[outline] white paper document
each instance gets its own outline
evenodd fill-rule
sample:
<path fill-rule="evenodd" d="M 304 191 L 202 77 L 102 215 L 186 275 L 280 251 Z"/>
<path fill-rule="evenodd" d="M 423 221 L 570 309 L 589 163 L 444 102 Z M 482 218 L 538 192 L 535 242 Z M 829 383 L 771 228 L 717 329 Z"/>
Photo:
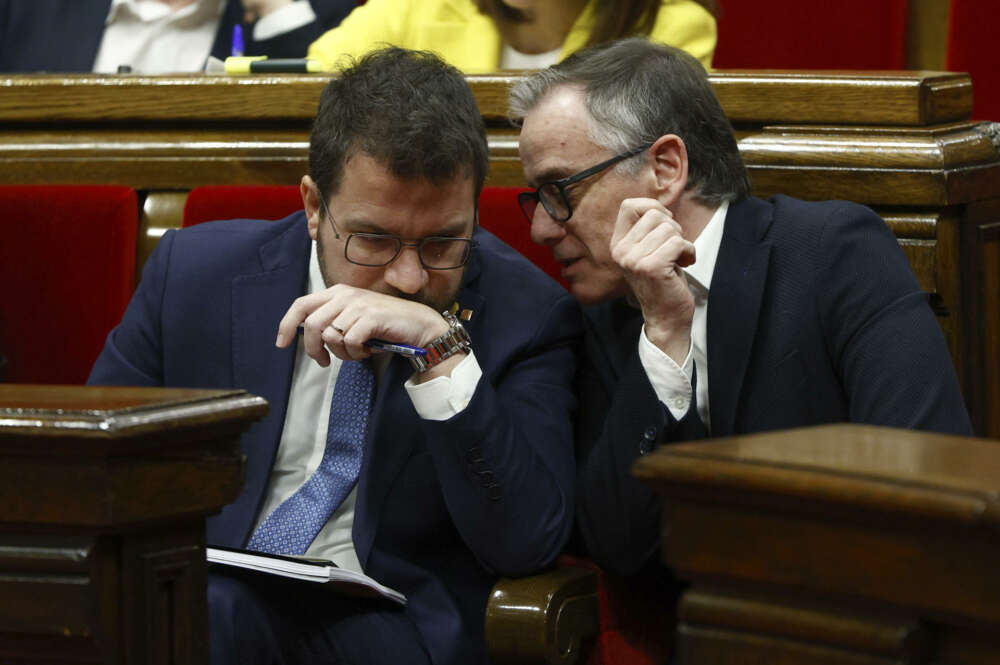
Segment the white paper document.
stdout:
<path fill-rule="evenodd" d="M 364 597 L 382 597 L 403 605 L 407 602 L 403 594 L 380 583 L 364 574 L 338 567 L 332 561 L 292 556 L 276 555 L 218 547 L 206 547 L 208 563 L 232 566 L 265 574 L 277 575 L 304 581 L 329 585 L 333 591 L 348 595 Z"/>

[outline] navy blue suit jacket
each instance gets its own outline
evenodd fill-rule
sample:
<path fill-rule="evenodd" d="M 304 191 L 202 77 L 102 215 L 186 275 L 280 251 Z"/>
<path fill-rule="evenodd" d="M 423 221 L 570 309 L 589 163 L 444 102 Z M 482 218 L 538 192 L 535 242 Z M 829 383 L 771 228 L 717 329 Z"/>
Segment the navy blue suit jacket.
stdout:
<path fill-rule="evenodd" d="M 575 368 L 575 347 L 583 330 L 573 299 L 556 283 L 491 234 L 477 230 L 479 245 L 467 269 L 457 301 L 474 314 L 466 324 L 483 376 L 468 408 L 446 422 L 420 420 L 402 384 L 413 373 L 406 359 L 395 356 L 378 384 L 358 487 L 352 538 L 362 567 L 369 575 L 409 596 L 406 611 L 419 630 L 435 663 L 481 663 L 486 661 L 483 633 L 485 603 L 497 576 L 526 574 L 550 563 L 562 549 L 572 525 L 574 469 L 570 413 L 576 404 L 570 388 Z M 263 499 L 285 418 L 295 351 L 274 347 L 277 325 L 287 308 L 306 289 L 310 246 L 304 212 L 276 222 L 244 220 L 211 223 L 164 235 L 145 267 L 143 279 L 119 326 L 110 334 L 89 378 L 92 384 L 221 388 L 242 388 L 268 399 L 272 411 L 241 439 L 248 462 L 245 486 L 239 498 L 208 522 L 208 543 L 240 548 L 247 541 Z"/>
<path fill-rule="evenodd" d="M 0 0 L 0 72 L 91 72 L 103 37 L 104 25 L 112 0 Z M 337 26 L 357 4 L 355 0 L 309 0 L 316 16 L 315 22 L 264 41 L 254 42 L 251 29 L 244 30 L 245 52 L 249 55 L 296 58 L 305 57 L 309 44 L 327 30 Z M 230 55 L 233 25 L 242 24 L 243 12 L 241 0 L 228 0 L 210 54 L 223 60 Z"/>
<path fill-rule="evenodd" d="M 971 427 L 944 336 L 898 242 L 883 220 L 866 207 L 846 202 L 809 203 L 778 195 L 768 201 L 752 197 L 730 207 L 709 293 L 707 316 L 707 349 L 711 435 L 715 437 L 836 422 L 855 422 L 971 435 Z M 642 320 L 640 312 L 619 300 L 585 309 L 587 358 L 580 377 L 578 520 L 582 536 L 592 556 L 602 565 L 623 574 L 634 573 L 657 555 L 663 504 L 657 495 L 631 477 L 632 463 L 654 445 L 708 436 L 693 406 L 680 422 L 659 402 L 638 358 L 637 342 Z"/>

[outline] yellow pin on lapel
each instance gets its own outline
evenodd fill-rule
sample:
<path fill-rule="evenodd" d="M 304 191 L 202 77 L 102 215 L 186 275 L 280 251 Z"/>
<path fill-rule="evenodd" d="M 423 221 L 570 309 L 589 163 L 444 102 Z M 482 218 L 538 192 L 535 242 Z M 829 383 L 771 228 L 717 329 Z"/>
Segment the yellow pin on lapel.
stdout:
<path fill-rule="evenodd" d="M 463 309 L 459 317 L 464 321 L 468 321 L 472 318 L 473 310 L 469 309 Z"/>

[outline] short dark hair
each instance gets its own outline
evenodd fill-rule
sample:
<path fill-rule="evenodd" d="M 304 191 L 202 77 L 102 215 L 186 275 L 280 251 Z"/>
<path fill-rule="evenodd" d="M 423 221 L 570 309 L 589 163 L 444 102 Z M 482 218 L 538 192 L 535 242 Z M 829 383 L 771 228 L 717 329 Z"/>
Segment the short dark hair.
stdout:
<path fill-rule="evenodd" d="M 675 134 L 684 141 L 688 155 L 688 188 L 700 202 L 716 206 L 725 201 L 737 201 L 749 195 L 751 187 L 731 126 L 708 80 L 706 71 L 697 59 L 678 48 L 633 37 L 580 51 L 560 63 L 521 80 L 510 92 L 511 119 L 517 123 L 553 89 L 567 84 L 583 87 L 586 106 L 592 118 L 592 137 L 595 143 L 615 153 L 623 152 L 651 143 L 665 134 Z M 619 169 L 633 168 L 639 163 L 628 159 Z"/>
<path fill-rule="evenodd" d="M 460 176 L 473 178 L 477 200 L 489 168 L 488 150 L 484 123 L 472 92 L 462 74 L 432 53 L 389 47 L 368 53 L 345 68 L 323 90 L 310 138 L 309 173 L 325 198 L 333 195 L 339 188 L 346 161 L 355 153 L 362 152 L 382 163 L 394 177 L 404 179 L 424 179 L 438 183 Z"/>

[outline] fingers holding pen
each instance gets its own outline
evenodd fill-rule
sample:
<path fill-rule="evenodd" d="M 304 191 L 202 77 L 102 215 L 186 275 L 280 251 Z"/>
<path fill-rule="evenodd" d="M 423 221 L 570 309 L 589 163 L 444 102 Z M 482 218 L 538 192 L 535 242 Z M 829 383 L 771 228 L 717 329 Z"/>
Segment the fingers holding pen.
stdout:
<path fill-rule="evenodd" d="M 324 335 L 342 310 L 337 293 L 331 289 L 296 298 L 279 323 L 276 344 L 279 348 L 286 348 L 300 335 L 305 352 L 321 366 L 325 367 L 329 365 L 330 359 Z M 338 322 L 337 326 L 346 331 L 343 322 Z"/>

